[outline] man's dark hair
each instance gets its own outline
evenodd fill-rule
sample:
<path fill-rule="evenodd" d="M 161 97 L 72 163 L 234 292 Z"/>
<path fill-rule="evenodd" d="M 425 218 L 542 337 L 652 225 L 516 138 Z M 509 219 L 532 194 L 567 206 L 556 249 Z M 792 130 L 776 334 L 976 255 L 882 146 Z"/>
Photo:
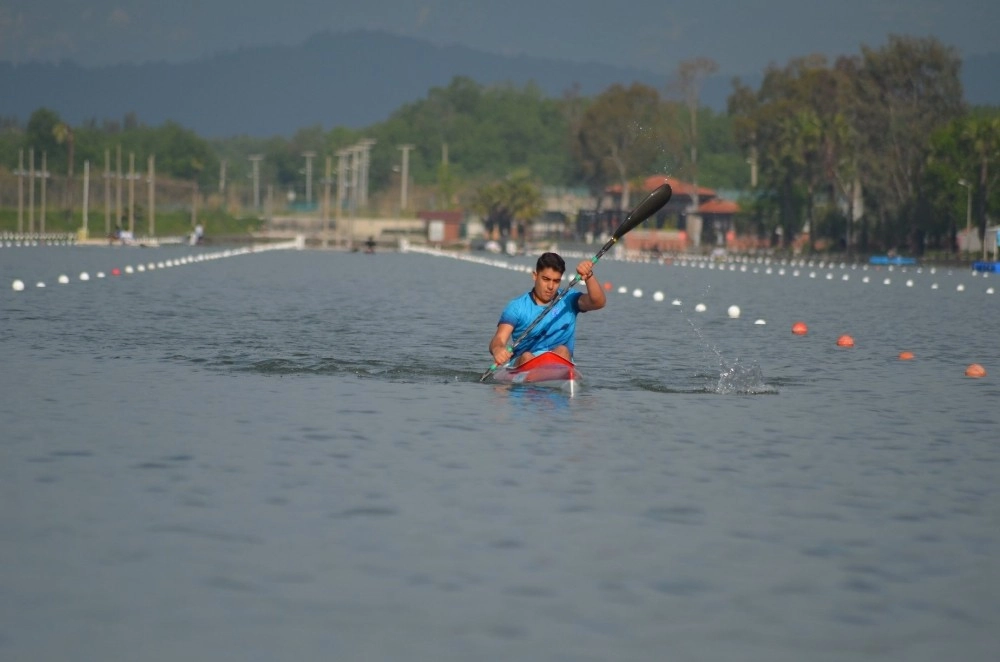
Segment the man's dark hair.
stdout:
<path fill-rule="evenodd" d="M 546 252 L 539 257 L 536 264 L 536 273 L 540 273 L 543 269 L 550 268 L 556 270 L 559 274 L 564 274 L 566 269 L 565 262 L 561 256 L 552 252 Z"/>

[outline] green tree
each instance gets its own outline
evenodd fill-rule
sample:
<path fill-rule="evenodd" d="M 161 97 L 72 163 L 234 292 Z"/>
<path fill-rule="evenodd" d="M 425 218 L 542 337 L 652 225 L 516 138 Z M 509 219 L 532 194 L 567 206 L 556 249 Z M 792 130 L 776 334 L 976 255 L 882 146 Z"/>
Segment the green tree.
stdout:
<path fill-rule="evenodd" d="M 608 184 L 617 183 L 622 186 L 621 209 L 629 209 L 629 187 L 631 178 L 644 174 L 666 145 L 676 143 L 667 127 L 669 120 L 658 93 L 654 88 L 634 82 L 629 88 L 615 84 L 598 96 L 584 111 L 573 136 L 572 147 L 578 174 L 598 198 Z"/>
<path fill-rule="evenodd" d="M 542 199 L 540 187 L 534 182 L 528 171 L 522 169 L 501 180 L 490 183 L 479 188 L 475 193 L 469 207 L 483 218 L 488 236 L 508 237 L 512 236 L 514 227 L 518 226 L 520 230 L 516 235 L 523 237 L 523 228 L 526 223 L 538 217 L 542 211 Z"/>
<path fill-rule="evenodd" d="M 874 237 L 883 249 L 905 244 L 919 251 L 924 244 L 929 213 L 919 205 L 923 193 L 921 186 L 929 150 L 929 137 L 937 130 L 960 116 L 965 111 L 959 76 L 960 60 L 955 51 L 933 38 L 921 38 L 893 35 L 881 49 L 864 48 L 851 73 L 856 97 L 855 120 L 861 147 L 860 174 L 866 188 L 865 207 L 871 210 L 876 229 Z"/>
<path fill-rule="evenodd" d="M 48 162 L 48 167 L 54 169 L 65 164 L 65 160 L 56 137 L 56 127 L 62 123 L 60 116 L 53 110 L 46 108 L 39 108 L 32 113 L 27 124 L 24 139 L 24 145 L 25 149 L 33 148 L 37 159 L 43 153 L 47 154 Z"/>

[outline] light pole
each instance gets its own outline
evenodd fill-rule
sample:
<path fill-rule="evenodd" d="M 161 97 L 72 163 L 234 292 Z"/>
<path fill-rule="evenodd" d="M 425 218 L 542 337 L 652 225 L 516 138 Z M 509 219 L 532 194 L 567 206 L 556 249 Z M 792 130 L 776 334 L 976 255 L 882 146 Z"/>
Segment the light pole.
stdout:
<path fill-rule="evenodd" d="M 312 151 L 307 151 L 302 153 L 302 155 L 306 160 L 306 201 L 307 209 L 311 209 L 312 197 L 312 159 L 316 156 L 316 152 Z"/>
<path fill-rule="evenodd" d="M 967 189 L 967 216 L 966 237 L 965 246 L 967 258 L 971 260 L 971 197 L 972 185 L 964 179 L 959 179 L 957 183 Z"/>
<path fill-rule="evenodd" d="M 263 155 L 252 155 L 248 157 L 252 164 L 253 198 L 254 210 L 260 210 L 260 163 L 263 159 Z"/>
<path fill-rule="evenodd" d="M 409 168 L 409 152 L 415 146 L 411 144 L 405 144 L 397 147 L 402 151 L 401 180 L 400 207 L 401 215 L 405 212 L 408 206 L 408 190 Z"/>

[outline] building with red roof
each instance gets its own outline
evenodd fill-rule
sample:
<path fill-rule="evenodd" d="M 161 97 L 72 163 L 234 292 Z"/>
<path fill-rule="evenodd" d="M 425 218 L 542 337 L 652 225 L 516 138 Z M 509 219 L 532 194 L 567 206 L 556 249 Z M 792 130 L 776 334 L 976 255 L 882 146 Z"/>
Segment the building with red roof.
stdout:
<path fill-rule="evenodd" d="M 721 246 L 734 236 L 734 217 L 742 211 L 736 202 L 719 198 L 716 190 L 664 175 L 653 175 L 645 178 L 637 189 L 630 189 L 627 205 L 631 209 L 646 195 L 665 183 L 670 184 L 673 194 L 667 205 L 641 226 L 625 236 L 626 248 L 667 251 L 686 250 L 690 245 L 699 246 L 704 242 Z M 580 228 L 586 231 L 611 233 L 625 217 L 620 209 L 622 205 L 622 185 L 616 184 L 606 188 L 600 206 L 602 211 L 589 215 L 593 228 Z M 694 208 L 696 195 L 698 207 Z"/>

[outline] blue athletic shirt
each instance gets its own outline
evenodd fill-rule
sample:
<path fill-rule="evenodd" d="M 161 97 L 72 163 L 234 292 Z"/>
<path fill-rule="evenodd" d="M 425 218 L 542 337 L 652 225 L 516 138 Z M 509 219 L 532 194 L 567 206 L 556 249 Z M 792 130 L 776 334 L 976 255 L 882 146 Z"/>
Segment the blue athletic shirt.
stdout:
<path fill-rule="evenodd" d="M 530 334 L 515 349 L 515 356 L 528 352 L 536 354 L 563 344 L 573 353 L 575 341 L 576 316 L 580 313 L 579 302 L 582 292 L 575 290 L 565 295 L 532 330 Z M 509 324 L 513 326 L 511 342 L 517 339 L 524 330 L 535 320 L 546 306 L 535 303 L 530 290 L 528 292 L 510 301 L 500 316 L 498 324 Z"/>

